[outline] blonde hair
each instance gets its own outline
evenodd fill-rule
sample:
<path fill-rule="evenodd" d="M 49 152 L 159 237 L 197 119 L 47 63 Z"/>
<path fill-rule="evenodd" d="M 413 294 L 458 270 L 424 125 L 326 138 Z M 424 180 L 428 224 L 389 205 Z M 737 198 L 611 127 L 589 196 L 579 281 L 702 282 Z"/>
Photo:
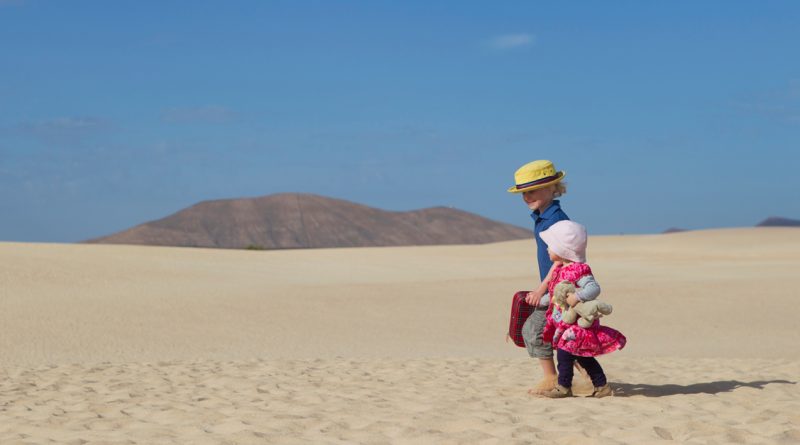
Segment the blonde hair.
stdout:
<path fill-rule="evenodd" d="M 567 192 L 567 185 L 564 181 L 560 181 L 554 185 L 555 189 L 554 190 L 554 198 L 557 198 L 563 195 Z"/>

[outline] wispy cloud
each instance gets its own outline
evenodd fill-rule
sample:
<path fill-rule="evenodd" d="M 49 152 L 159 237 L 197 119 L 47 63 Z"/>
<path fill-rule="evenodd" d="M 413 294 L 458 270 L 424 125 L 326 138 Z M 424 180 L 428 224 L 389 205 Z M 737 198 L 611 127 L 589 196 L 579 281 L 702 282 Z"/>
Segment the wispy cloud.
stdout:
<path fill-rule="evenodd" d="M 173 108 L 163 111 L 161 117 L 164 122 L 175 123 L 226 123 L 238 120 L 240 114 L 229 108 L 221 106 L 203 106 L 201 107 Z"/>
<path fill-rule="evenodd" d="M 737 109 L 793 124 L 800 124 L 800 79 L 794 79 L 789 81 L 786 87 L 779 89 L 758 93 L 733 102 L 733 106 Z"/>
<path fill-rule="evenodd" d="M 535 36 L 528 33 L 518 33 L 514 34 L 508 34 L 497 36 L 489 40 L 488 45 L 491 48 L 497 50 L 507 50 L 532 46 L 535 42 Z"/>
<path fill-rule="evenodd" d="M 40 121 L 30 125 L 40 129 L 55 130 L 85 130 L 99 127 L 103 125 L 103 121 L 100 119 L 92 117 L 60 117 L 55 119 Z"/>
<path fill-rule="evenodd" d="M 73 143 L 92 135 L 104 132 L 111 128 L 111 124 L 106 120 L 94 117 L 60 117 L 52 119 L 24 122 L 16 126 L 17 130 L 22 133 L 44 141 L 50 143 Z"/>

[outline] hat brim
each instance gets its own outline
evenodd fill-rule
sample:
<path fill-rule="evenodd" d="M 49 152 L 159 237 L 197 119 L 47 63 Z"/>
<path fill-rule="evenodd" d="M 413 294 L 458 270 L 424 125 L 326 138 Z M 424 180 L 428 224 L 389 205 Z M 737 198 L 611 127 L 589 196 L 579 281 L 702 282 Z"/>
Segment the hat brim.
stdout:
<path fill-rule="evenodd" d="M 585 255 L 583 256 L 576 252 L 559 244 L 554 236 L 546 230 L 539 233 L 539 236 L 549 249 L 553 251 L 555 254 L 564 259 L 569 260 L 574 262 L 585 263 L 586 261 Z"/>
<path fill-rule="evenodd" d="M 563 170 L 557 173 L 557 177 L 552 180 L 545 183 L 533 185 L 532 186 L 519 189 L 515 186 L 510 187 L 507 191 L 510 193 L 521 193 L 525 192 L 539 189 L 555 184 L 559 182 L 564 178 L 566 174 Z"/>

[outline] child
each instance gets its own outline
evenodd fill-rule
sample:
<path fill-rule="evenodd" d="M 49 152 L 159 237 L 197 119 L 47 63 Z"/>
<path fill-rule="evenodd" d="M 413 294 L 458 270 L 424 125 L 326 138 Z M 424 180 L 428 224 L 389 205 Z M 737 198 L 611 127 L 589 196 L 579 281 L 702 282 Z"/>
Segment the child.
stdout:
<path fill-rule="evenodd" d="M 607 382 L 603 369 L 594 357 L 623 348 L 626 342 L 625 336 L 610 327 L 600 325 L 597 318 L 589 328 L 583 328 L 576 324 L 568 324 L 562 321 L 561 308 L 551 303 L 546 313 L 547 322 L 542 335 L 544 341 L 550 341 L 557 350 L 558 370 L 558 385 L 542 395 L 552 398 L 570 397 L 573 374 L 573 365 L 576 360 L 587 372 L 594 387 L 592 397 L 604 397 L 613 394 Z M 555 287 L 559 282 L 569 281 L 577 288 L 576 292 L 568 294 L 567 304 L 574 307 L 578 302 L 593 300 L 599 295 L 600 290 L 586 261 L 587 234 L 585 227 L 572 221 L 558 221 L 540 235 L 548 247 L 547 251 L 550 258 L 555 264 L 548 278 L 548 290 L 551 296 Z"/>
<path fill-rule="evenodd" d="M 566 193 L 566 186 L 562 181 L 565 175 L 564 171 L 557 172 L 552 162 L 545 160 L 537 160 L 524 165 L 515 172 L 515 185 L 507 190 L 511 193 L 521 193 L 525 203 L 532 212 L 531 216 L 534 221 L 534 233 L 537 246 L 537 256 L 541 285 L 534 291 L 529 293 L 526 301 L 535 308 L 523 325 L 522 332 L 527 351 L 531 357 L 538 359 L 543 373 L 543 379 L 528 392 L 535 395 L 541 395 L 555 388 L 557 375 L 553 359 L 553 352 L 551 344 L 542 340 L 542 333 L 546 322 L 545 313 L 550 301 L 546 278 L 554 265 L 547 253 L 547 247 L 539 235 L 558 221 L 569 219 L 560 206 L 560 200 L 554 199 Z"/>

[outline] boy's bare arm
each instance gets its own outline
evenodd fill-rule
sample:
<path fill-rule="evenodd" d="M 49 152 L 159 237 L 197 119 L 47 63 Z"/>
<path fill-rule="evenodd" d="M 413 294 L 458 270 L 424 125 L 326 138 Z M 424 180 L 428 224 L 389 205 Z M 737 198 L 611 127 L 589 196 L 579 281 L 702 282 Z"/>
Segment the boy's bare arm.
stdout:
<path fill-rule="evenodd" d="M 540 285 L 533 291 L 528 293 L 526 297 L 526 302 L 531 305 L 538 306 L 539 302 L 543 295 L 547 292 L 550 281 L 553 279 L 554 271 L 557 267 L 563 264 L 560 262 L 554 262 L 554 263 L 547 275 Z"/>

